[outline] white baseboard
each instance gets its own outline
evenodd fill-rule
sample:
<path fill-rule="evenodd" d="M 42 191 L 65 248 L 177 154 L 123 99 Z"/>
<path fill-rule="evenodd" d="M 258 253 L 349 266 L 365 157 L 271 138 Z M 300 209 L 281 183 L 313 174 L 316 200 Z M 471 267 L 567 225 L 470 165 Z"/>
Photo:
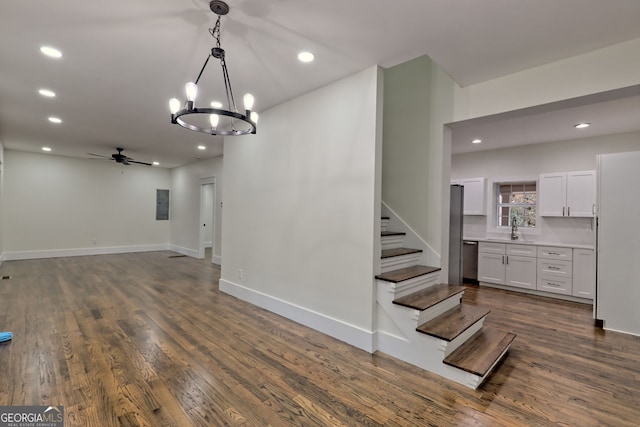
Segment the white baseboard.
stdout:
<path fill-rule="evenodd" d="M 222 263 L 222 261 L 221 256 L 214 255 L 213 258 L 213 263 L 217 265 L 221 265 Z"/>
<path fill-rule="evenodd" d="M 195 258 L 198 258 L 200 252 L 196 249 L 192 249 L 179 246 L 171 244 L 170 246 L 169 244 L 169 250 L 188 256 Z"/>
<path fill-rule="evenodd" d="M 373 353 L 373 333 L 359 327 L 348 324 L 342 321 L 291 303 L 242 286 L 224 279 L 220 279 L 219 284 L 220 291 L 236 297 L 318 331 L 368 352 Z"/>
<path fill-rule="evenodd" d="M 44 250 L 27 251 L 5 252 L 3 255 L 3 260 L 7 261 L 63 257 L 97 255 L 126 253 L 160 251 L 169 250 L 169 244 L 158 244 L 154 245 L 138 245 L 111 247 L 98 247 L 80 248 L 66 249 Z"/>

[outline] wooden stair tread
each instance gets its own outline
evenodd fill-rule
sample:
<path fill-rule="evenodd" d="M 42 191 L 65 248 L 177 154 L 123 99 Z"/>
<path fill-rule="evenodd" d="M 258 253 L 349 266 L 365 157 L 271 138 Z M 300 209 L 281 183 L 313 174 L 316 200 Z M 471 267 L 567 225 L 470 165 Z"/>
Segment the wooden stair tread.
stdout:
<path fill-rule="evenodd" d="M 455 367 L 479 376 L 484 377 L 500 357 L 506 349 L 510 346 L 516 335 L 512 333 L 484 328 L 444 359 L 445 364 Z"/>
<path fill-rule="evenodd" d="M 418 310 L 425 310 L 454 295 L 460 294 L 464 291 L 465 287 L 456 285 L 444 284 L 437 284 L 400 298 L 393 301 L 393 303 Z"/>
<path fill-rule="evenodd" d="M 394 283 L 398 283 L 407 280 L 417 277 L 435 272 L 441 270 L 439 267 L 434 267 L 418 265 L 413 266 L 386 272 L 376 276 L 376 279 L 382 280 Z"/>
<path fill-rule="evenodd" d="M 424 252 L 420 249 L 402 248 L 393 248 L 391 249 L 386 249 L 381 251 L 381 257 L 382 259 L 387 258 L 405 255 Z"/>
<path fill-rule="evenodd" d="M 381 216 L 381 219 L 384 220 L 388 220 L 391 218 L 388 216 Z"/>
<path fill-rule="evenodd" d="M 446 341 L 451 341 L 457 337 L 482 318 L 489 314 L 490 310 L 485 308 L 466 304 L 461 304 L 456 307 L 419 326 L 416 330 L 423 333 L 442 339 Z"/>
<path fill-rule="evenodd" d="M 382 231 L 381 234 L 382 237 L 389 236 L 405 236 L 406 234 L 405 232 L 387 231 Z"/>

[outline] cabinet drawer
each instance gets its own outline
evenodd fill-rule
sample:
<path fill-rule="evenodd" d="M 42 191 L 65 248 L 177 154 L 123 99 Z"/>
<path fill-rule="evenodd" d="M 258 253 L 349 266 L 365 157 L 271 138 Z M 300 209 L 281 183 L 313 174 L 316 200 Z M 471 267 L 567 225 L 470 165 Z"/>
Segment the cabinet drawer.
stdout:
<path fill-rule="evenodd" d="M 541 276 L 545 276 L 557 278 L 558 277 L 572 277 L 573 267 L 572 261 L 559 260 L 545 259 L 537 259 L 538 275 Z"/>
<path fill-rule="evenodd" d="M 506 254 L 509 255 L 535 257 L 537 256 L 537 246 L 533 245 L 511 244 L 506 244 Z"/>
<path fill-rule="evenodd" d="M 479 252 L 488 253 L 498 254 L 503 255 L 506 253 L 505 246 L 507 246 L 503 243 L 480 242 L 479 243 Z"/>
<path fill-rule="evenodd" d="M 572 248 L 554 247 L 542 246 L 538 246 L 537 257 L 539 258 L 560 260 L 572 260 L 573 250 Z"/>
<path fill-rule="evenodd" d="M 538 275 L 537 286 L 537 290 L 542 291 L 550 292 L 559 294 L 570 295 L 572 294 L 572 279 L 569 277 L 560 277 L 545 275 L 541 277 Z"/>

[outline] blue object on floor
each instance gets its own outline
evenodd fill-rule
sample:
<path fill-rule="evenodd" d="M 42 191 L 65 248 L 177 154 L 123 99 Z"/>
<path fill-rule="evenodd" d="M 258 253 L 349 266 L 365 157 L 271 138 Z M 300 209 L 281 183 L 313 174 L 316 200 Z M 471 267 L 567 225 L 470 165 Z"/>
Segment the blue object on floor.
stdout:
<path fill-rule="evenodd" d="M 3 342 L 12 340 L 13 336 L 14 335 L 10 332 L 0 332 L 0 342 Z"/>

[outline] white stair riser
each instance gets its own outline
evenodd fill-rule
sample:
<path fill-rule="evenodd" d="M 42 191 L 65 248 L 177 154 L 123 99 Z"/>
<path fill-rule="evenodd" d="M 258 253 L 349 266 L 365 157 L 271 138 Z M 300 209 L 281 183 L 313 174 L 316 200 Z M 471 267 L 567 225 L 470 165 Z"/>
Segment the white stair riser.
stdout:
<path fill-rule="evenodd" d="M 432 273 L 392 284 L 394 292 L 394 299 L 396 299 L 427 288 L 436 284 L 439 282 L 440 270 Z"/>
<path fill-rule="evenodd" d="M 462 298 L 463 292 L 452 296 L 429 308 L 420 312 L 419 317 L 416 319 L 417 325 L 421 325 L 429 321 L 451 309 L 456 308 L 460 303 Z"/>
<path fill-rule="evenodd" d="M 511 345 L 509 345 L 501 354 L 483 377 L 473 376 L 477 378 L 477 381 L 470 381 L 469 384 L 464 384 L 470 387 L 476 389 L 481 385 L 488 376 L 490 376 L 494 369 L 505 356 Z"/>
<path fill-rule="evenodd" d="M 398 269 L 409 267 L 417 265 L 420 258 L 420 253 L 414 253 L 414 254 L 385 258 L 381 260 L 381 273 L 392 271 Z"/>
<path fill-rule="evenodd" d="M 387 219 L 381 219 L 381 231 L 387 231 L 388 223 L 389 225 L 389 220 Z"/>
<path fill-rule="evenodd" d="M 404 237 L 405 236 L 399 235 L 392 235 L 390 236 L 382 236 L 381 239 L 381 246 L 382 250 L 396 248 L 401 247 L 403 243 Z"/>
<path fill-rule="evenodd" d="M 472 325 L 466 330 L 453 340 L 449 342 L 444 341 L 446 344 L 443 349 L 444 353 L 443 356 L 443 360 L 480 330 L 481 330 L 484 322 L 485 316 Z"/>

